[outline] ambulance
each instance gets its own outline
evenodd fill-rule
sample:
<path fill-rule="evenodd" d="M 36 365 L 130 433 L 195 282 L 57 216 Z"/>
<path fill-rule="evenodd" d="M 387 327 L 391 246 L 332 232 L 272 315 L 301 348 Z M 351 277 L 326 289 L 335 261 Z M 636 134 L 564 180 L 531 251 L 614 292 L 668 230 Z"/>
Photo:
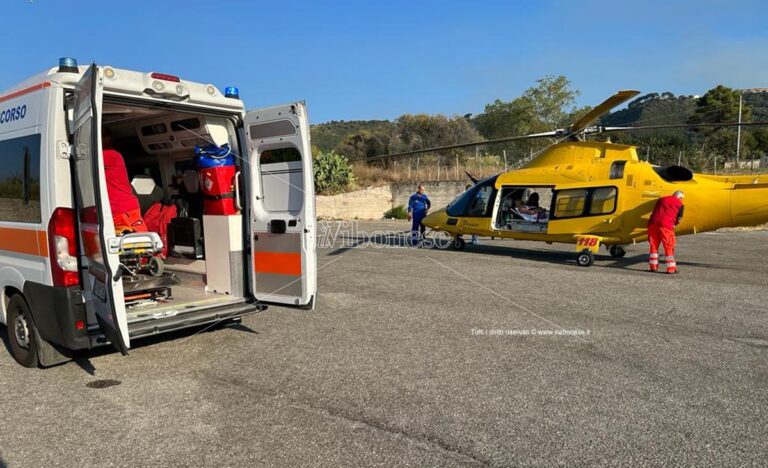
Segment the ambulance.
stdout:
<path fill-rule="evenodd" d="M 79 66 L 73 58 L 62 58 L 58 66 L 37 75 L 0 94 L 0 322 L 6 326 L 10 351 L 15 360 L 26 367 L 51 366 L 72 359 L 72 352 L 109 344 L 125 355 L 136 339 L 190 327 L 207 326 L 264 310 L 267 303 L 312 309 L 316 294 L 315 211 L 312 160 L 307 110 L 303 102 L 245 112 L 237 87 L 222 92 L 212 84 L 192 82 L 170 74 L 126 70 L 103 65 Z M 123 158 L 130 183 L 146 219 L 150 208 L 172 214 L 157 224 L 162 232 L 116 233 L 107 190 L 102 137 L 105 133 Z M 233 164 L 224 180 L 204 179 L 197 152 L 206 147 L 223 148 Z M 220 185 L 215 195 L 210 195 L 214 184 Z"/>

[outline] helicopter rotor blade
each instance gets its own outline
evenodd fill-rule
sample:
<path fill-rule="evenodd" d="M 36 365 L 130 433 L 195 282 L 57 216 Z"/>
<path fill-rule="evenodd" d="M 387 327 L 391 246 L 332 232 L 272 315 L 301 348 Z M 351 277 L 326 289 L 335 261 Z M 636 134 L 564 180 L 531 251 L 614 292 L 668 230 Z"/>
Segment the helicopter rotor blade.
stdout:
<path fill-rule="evenodd" d="M 622 90 L 608 98 L 570 126 L 568 130 L 571 134 L 579 133 L 600 117 L 608 112 L 615 107 L 625 102 L 641 92 L 634 90 Z"/>
<path fill-rule="evenodd" d="M 760 122 L 744 122 L 740 123 L 736 122 L 707 123 L 689 124 L 666 124 L 642 126 L 627 126 L 605 127 L 600 128 L 598 133 L 628 131 L 665 129 L 684 128 L 706 128 L 729 127 L 740 126 L 744 127 L 759 126 L 768 126 L 768 121 L 764 121 Z"/>
<path fill-rule="evenodd" d="M 376 156 L 365 158 L 352 159 L 350 162 L 366 160 L 364 161 L 370 161 L 407 156 L 418 154 L 433 153 L 442 151 L 488 145 L 541 138 L 556 138 L 563 135 L 564 131 L 554 131 L 501 138 L 489 140 L 484 140 L 459 144 L 428 148 L 397 153 Z"/>

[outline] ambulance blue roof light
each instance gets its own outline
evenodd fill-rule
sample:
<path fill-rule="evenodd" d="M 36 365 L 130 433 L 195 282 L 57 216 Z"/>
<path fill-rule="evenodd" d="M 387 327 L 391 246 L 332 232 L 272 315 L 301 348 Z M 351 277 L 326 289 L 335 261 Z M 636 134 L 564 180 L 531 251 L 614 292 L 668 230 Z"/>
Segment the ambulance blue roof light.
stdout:
<path fill-rule="evenodd" d="M 236 99 L 240 99 L 239 94 L 239 89 L 236 87 L 226 87 L 225 90 L 225 97 L 230 98 Z"/>
<path fill-rule="evenodd" d="M 59 67 L 58 72 L 70 72 L 77 73 L 79 72 L 77 60 L 71 57 L 63 57 L 59 59 Z"/>

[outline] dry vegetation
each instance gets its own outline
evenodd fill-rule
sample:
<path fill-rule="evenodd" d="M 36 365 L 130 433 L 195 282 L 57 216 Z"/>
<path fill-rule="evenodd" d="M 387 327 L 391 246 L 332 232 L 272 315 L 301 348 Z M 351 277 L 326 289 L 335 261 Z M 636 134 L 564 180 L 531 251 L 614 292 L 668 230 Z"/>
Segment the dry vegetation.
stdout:
<path fill-rule="evenodd" d="M 466 172 L 479 179 L 504 171 L 504 164 L 498 159 L 491 156 L 483 156 L 476 161 L 471 158 L 464 162 L 459 161 L 458 166 L 455 160 L 450 164 L 440 164 L 439 169 L 435 158 L 414 159 L 410 161 L 404 160 L 372 165 L 361 163 L 353 164 L 352 169 L 357 187 L 364 187 L 403 182 L 468 180 Z"/>

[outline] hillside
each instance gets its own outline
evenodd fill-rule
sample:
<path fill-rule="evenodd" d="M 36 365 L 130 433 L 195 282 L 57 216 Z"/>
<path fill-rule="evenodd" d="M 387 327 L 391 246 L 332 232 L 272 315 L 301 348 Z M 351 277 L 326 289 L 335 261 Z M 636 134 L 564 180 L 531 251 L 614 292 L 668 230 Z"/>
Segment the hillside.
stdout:
<path fill-rule="evenodd" d="M 627 107 L 608 114 L 601 119 L 601 124 L 607 126 L 652 125 L 664 125 L 685 124 L 694 111 L 697 100 L 692 96 L 675 96 L 671 93 L 651 93 L 639 97 L 629 103 Z"/>
<path fill-rule="evenodd" d="M 645 94 L 630 102 L 625 108 L 617 110 L 604 116 L 599 123 L 606 126 L 640 126 L 685 124 L 694 113 L 698 97 L 690 96 L 676 96 L 670 92 Z M 313 145 L 324 152 L 339 147 L 339 143 L 347 137 L 365 132 L 373 134 L 392 134 L 396 127 L 396 122 L 384 120 L 369 120 L 365 121 L 333 121 L 312 126 Z M 662 151 L 677 154 L 679 147 L 690 145 L 701 136 L 695 132 L 682 129 L 662 129 L 627 133 L 625 132 L 610 134 L 614 141 L 654 147 L 661 146 L 667 147 Z M 752 121 L 768 121 L 768 93 L 752 93 L 744 95 L 744 107 L 752 110 Z M 758 130 L 749 130 L 757 136 L 762 149 L 768 145 L 762 141 L 768 139 L 768 129 L 763 137 L 757 134 Z M 492 138 L 498 135 L 483 135 L 481 129 L 476 126 L 478 118 L 469 120 L 483 138 Z M 728 130 L 734 134 L 736 130 Z"/>
<path fill-rule="evenodd" d="M 350 135 L 357 134 L 363 131 L 376 132 L 387 132 L 394 127 L 394 123 L 387 120 L 362 120 L 360 121 L 332 121 L 320 124 L 312 125 L 311 130 L 312 144 L 322 151 L 329 151 L 337 147 L 340 142 L 346 137 Z"/>

